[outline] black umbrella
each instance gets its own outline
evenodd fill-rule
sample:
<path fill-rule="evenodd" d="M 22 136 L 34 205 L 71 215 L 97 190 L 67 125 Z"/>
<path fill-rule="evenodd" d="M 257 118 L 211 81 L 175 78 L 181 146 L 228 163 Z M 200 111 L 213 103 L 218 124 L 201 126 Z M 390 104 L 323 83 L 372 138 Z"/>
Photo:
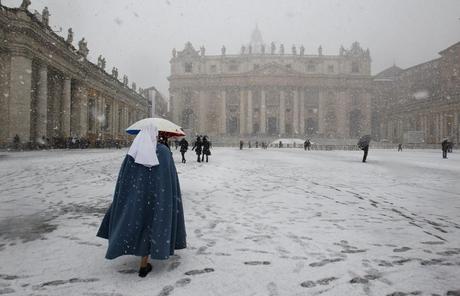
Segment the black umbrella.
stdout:
<path fill-rule="evenodd" d="M 359 139 L 359 140 L 357 144 L 360 149 L 364 148 L 364 147 L 368 146 L 371 140 L 371 136 L 369 135 L 365 135 L 363 136 Z"/>

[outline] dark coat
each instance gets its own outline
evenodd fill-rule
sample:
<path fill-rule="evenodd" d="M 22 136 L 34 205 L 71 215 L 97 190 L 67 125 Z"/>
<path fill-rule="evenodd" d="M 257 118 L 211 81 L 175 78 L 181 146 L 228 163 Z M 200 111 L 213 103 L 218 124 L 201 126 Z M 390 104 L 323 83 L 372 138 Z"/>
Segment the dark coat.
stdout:
<path fill-rule="evenodd" d="M 446 150 L 447 151 L 449 144 L 448 140 L 444 140 L 443 142 L 442 140 L 441 147 L 442 145 L 442 150 Z"/>
<path fill-rule="evenodd" d="M 180 152 L 186 152 L 188 149 L 189 144 L 187 140 L 183 139 L 179 142 L 180 146 Z"/>
<path fill-rule="evenodd" d="M 201 152 L 205 155 L 211 155 L 210 149 L 211 145 L 211 142 L 206 139 L 204 140 L 203 141 L 203 152 Z"/>
<path fill-rule="evenodd" d="M 195 151 L 197 155 L 201 155 L 202 151 L 203 143 L 201 140 L 202 139 L 200 139 L 195 142 L 193 147 L 192 150 L 196 150 Z"/>
<path fill-rule="evenodd" d="M 123 255 L 149 256 L 153 259 L 165 259 L 174 254 L 174 250 L 186 248 L 186 235 L 180 187 L 176 170 L 170 150 L 162 144 L 157 144 L 157 153 L 159 165 L 151 168 L 135 163 L 133 158 L 129 155 L 126 156 L 121 168 L 115 190 L 113 201 L 104 218 L 96 236 L 108 239 L 108 249 L 106 255 L 106 259 L 113 259 Z"/>

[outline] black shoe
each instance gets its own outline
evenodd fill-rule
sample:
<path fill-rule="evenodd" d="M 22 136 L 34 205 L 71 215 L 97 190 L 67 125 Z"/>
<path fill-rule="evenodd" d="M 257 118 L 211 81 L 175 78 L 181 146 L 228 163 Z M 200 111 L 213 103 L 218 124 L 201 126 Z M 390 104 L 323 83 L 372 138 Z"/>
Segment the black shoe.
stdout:
<path fill-rule="evenodd" d="M 152 265 L 149 263 L 148 262 L 146 267 L 141 267 L 139 270 L 139 277 L 145 277 L 148 273 L 152 271 Z"/>

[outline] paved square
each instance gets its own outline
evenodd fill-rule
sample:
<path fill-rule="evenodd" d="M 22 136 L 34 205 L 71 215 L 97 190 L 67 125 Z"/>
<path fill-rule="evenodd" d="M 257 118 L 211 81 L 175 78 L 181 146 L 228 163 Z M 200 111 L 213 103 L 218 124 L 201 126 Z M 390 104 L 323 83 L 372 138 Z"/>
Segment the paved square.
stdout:
<path fill-rule="evenodd" d="M 110 261 L 104 259 L 107 241 L 95 237 L 102 216 L 111 201 L 117 174 L 126 150 L 104 150 L 4 153 L 0 158 L 0 263 L 0 294 L 17 295 L 87 295 L 98 296 L 123 295 L 419 295 L 460 295 L 460 271 L 460 155 L 455 152 L 446 160 L 441 159 L 441 150 L 396 151 L 370 150 L 368 163 L 361 163 L 362 151 L 303 151 L 298 149 L 240 150 L 233 148 L 215 148 L 209 162 L 197 164 L 193 153 L 187 153 L 188 163 L 183 165 L 176 150 L 174 154 L 181 183 L 189 246 L 168 261 L 153 261 L 154 271 L 143 280 L 137 277 L 138 257 L 125 257 Z"/>

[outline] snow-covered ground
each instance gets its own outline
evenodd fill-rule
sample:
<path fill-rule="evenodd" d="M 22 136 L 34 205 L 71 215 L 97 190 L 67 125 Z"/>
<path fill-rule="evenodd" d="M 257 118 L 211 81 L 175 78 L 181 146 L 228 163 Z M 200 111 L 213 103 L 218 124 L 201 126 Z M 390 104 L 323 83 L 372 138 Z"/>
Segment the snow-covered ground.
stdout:
<path fill-rule="evenodd" d="M 446 161 L 442 159 L 440 150 L 402 152 L 375 150 L 369 152 L 368 163 L 361 163 L 362 151 L 303 151 L 299 149 L 245 149 L 215 148 L 210 163 L 198 164 L 189 152 L 187 165 L 180 164 L 178 152 L 174 151 L 182 189 L 189 247 L 167 261 L 154 261 L 154 271 L 143 279 L 137 277 L 138 257 L 124 257 L 111 261 L 105 260 L 106 241 L 95 236 L 103 214 L 111 201 L 115 182 L 125 150 L 106 150 L 0 153 L 0 294 L 17 295 L 88 295 L 92 296 L 151 295 L 400 295 L 460 295 L 460 154 L 453 152 Z"/>

